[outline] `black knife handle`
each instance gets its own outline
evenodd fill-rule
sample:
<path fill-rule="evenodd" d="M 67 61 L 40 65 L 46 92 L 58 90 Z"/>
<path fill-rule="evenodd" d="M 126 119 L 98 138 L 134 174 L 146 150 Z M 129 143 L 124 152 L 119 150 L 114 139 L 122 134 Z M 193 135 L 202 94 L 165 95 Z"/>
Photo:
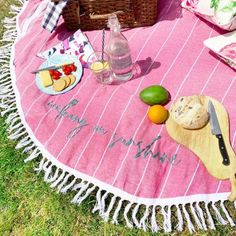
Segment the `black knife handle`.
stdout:
<path fill-rule="evenodd" d="M 220 151 L 223 158 L 223 162 L 221 162 L 225 165 L 229 165 L 230 163 L 229 157 L 226 149 L 223 137 L 221 134 L 215 136 L 218 138 L 218 142 Z"/>

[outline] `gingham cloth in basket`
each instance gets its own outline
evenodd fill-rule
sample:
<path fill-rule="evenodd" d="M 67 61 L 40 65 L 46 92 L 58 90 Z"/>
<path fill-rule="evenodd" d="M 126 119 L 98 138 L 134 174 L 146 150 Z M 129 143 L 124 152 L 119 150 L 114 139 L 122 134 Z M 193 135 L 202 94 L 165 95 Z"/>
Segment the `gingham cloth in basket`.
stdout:
<path fill-rule="evenodd" d="M 63 9 L 67 3 L 69 1 L 67 0 L 61 0 L 57 2 L 55 2 L 49 1 L 49 2 L 46 9 L 42 23 L 42 27 L 50 31 L 51 33 L 56 27 Z"/>
<path fill-rule="evenodd" d="M 97 196 L 94 211 L 99 213 L 103 219 L 119 223 L 120 217 L 124 217 L 127 226 L 149 229 L 155 232 L 162 229 L 167 233 L 175 229 L 182 231 L 185 223 L 191 233 L 197 229 L 214 229 L 216 224 L 235 224 L 224 204 L 230 191 L 230 182 L 218 180 L 209 175 L 199 158 L 186 148 L 178 144 L 170 138 L 164 125 L 151 124 L 146 115 L 148 106 L 139 100 L 139 91 L 152 84 L 160 84 L 167 88 L 172 96 L 167 108 L 179 97 L 184 95 L 201 94 L 210 96 L 221 102 L 228 111 L 230 119 L 230 138 L 233 149 L 236 142 L 236 109 L 235 102 L 236 78 L 235 71 L 218 59 L 210 55 L 208 49 L 202 44 L 205 39 L 218 35 L 219 31 L 189 12 L 181 8 L 179 2 L 174 0 L 160 1 L 159 22 L 152 26 L 127 30 L 124 33 L 130 43 L 133 59 L 140 67 L 140 75 L 126 83 L 111 86 L 99 84 L 89 70 L 85 69 L 81 82 L 72 90 L 62 95 L 52 96 L 43 93 L 37 88 L 32 70 L 39 67 L 43 61 L 37 54 L 50 48 L 71 35 L 60 23 L 52 34 L 40 27 L 43 15 L 39 13 L 38 17 L 31 17 L 44 1 L 38 0 L 26 1 L 18 22 L 18 38 L 12 49 L 11 69 L 2 68 L 1 89 L 2 113 L 8 115 L 7 122 L 11 125 L 9 129 L 11 133 L 10 137 L 19 141 L 18 147 L 22 147 L 24 151 L 29 151 L 28 161 L 38 157 L 41 152 L 43 156 L 37 170 L 44 172 L 44 179 L 53 187 L 64 193 L 70 190 L 76 191 L 73 202 L 79 204 L 93 192 Z M 95 50 L 101 47 L 102 31 L 85 32 Z M 7 57 L 8 44 L 1 50 L 1 58 Z M 171 214 L 176 214 L 178 224 L 173 227 Z M 6 78 L 11 71 L 11 85 Z M 164 217 L 155 217 L 158 210 Z M 7 41 L 12 31 L 5 35 Z M 25 33 L 21 35 L 23 28 Z"/>

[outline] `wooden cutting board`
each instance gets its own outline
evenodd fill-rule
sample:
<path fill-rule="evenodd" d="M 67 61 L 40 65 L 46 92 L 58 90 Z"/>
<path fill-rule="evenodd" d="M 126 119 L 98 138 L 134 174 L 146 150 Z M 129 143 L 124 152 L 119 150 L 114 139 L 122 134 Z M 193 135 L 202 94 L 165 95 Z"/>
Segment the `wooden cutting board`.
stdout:
<path fill-rule="evenodd" d="M 228 116 L 227 112 L 222 104 L 216 100 L 210 97 L 204 96 L 199 96 L 203 105 L 204 105 L 207 110 L 209 100 L 211 100 L 215 108 L 218 119 L 224 140 L 227 151 L 230 159 L 230 165 L 226 166 L 222 164 L 223 159 L 220 152 L 218 144 L 218 140 L 214 134 L 213 136 L 211 132 L 210 121 L 203 128 L 196 130 L 189 130 L 183 128 L 179 125 L 170 117 L 166 122 L 166 127 L 169 134 L 176 142 L 186 147 L 196 154 L 200 159 L 210 174 L 218 179 L 231 179 L 232 193 L 229 200 L 236 199 L 236 157 L 234 151 L 231 146 L 229 138 L 229 125 Z"/>

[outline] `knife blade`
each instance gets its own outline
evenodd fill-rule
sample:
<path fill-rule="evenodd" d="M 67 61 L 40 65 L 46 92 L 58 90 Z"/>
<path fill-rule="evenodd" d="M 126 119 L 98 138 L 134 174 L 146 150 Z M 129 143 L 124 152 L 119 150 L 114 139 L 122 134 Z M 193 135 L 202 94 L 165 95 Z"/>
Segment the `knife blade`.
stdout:
<path fill-rule="evenodd" d="M 41 68 L 31 72 L 31 73 L 35 74 L 41 71 L 50 70 L 56 70 L 61 68 L 65 65 L 69 65 L 75 63 L 73 62 L 66 62 L 66 63 L 55 65 L 50 66 L 43 68 Z"/>
<path fill-rule="evenodd" d="M 221 162 L 225 165 L 229 165 L 230 163 L 229 157 L 227 151 L 224 141 L 222 133 L 220 127 L 218 119 L 216 113 L 215 108 L 212 102 L 209 99 L 208 106 L 208 112 L 210 116 L 210 121 L 211 131 L 213 135 L 215 135 L 218 140 L 218 144 L 222 158 L 223 158 L 223 162 Z"/>

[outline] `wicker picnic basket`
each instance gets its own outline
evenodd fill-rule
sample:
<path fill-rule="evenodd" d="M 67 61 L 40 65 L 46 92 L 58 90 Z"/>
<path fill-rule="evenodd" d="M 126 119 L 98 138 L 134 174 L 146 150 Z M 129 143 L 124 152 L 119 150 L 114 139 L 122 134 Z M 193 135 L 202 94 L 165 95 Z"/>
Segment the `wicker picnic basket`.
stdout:
<path fill-rule="evenodd" d="M 69 0 L 63 10 L 62 14 L 66 27 L 70 30 L 82 29 L 83 30 L 89 30 L 102 29 L 107 27 L 107 19 L 110 14 L 115 13 L 118 17 L 121 24 L 123 28 L 130 28 L 134 27 L 147 26 L 151 25 L 155 23 L 157 19 L 157 12 L 158 14 L 157 6 L 158 0 Z"/>

